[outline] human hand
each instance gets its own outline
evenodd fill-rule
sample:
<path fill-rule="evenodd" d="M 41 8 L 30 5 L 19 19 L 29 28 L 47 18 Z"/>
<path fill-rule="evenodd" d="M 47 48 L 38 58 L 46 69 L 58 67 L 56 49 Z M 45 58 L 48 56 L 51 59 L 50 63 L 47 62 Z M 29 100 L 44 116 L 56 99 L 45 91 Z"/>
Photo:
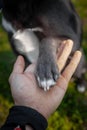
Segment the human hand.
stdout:
<path fill-rule="evenodd" d="M 77 51 L 76 51 L 70 62 L 64 70 L 58 79 L 56 85 L 50 89 L 51 90 L 45 92 L 44 90 L 38 87 L 34 74 L 35 66 L 35 64 L 33 64 L 29 66 L 24 70 L 25 65 L 23 57 L 21 56 L 18 57 L 13 69 L 13 71 L 10 76 L 9 80 L 11 88 L 11 90 L 15 105 L 18 105 L 30 107 L 36 110 L 40 113 L 47 119 L 56 109 L 60 104 L 64 96 L 67 89 L 68 84 L 80 60 L 81 56 L 81 52 Z M 64 41 L 64 42 L 60 49 L 61 51 L 58 55 L 58 63 L 59 71 L 61 72 L 71 51 L 72 49 L 73 44 L 71 40 L 66 40 L 68 41 Z"/>

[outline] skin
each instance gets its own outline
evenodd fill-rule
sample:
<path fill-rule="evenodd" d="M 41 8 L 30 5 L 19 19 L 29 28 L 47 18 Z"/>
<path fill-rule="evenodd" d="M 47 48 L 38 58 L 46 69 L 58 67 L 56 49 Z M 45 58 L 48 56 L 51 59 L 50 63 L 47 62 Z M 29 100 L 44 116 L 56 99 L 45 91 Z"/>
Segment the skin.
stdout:
<path fill-rule="evenodd" d="M 57 109 L 60 104 L 66 92 L 68 85 L 69 82 L 78 65 L 81 58 L 81 53 L 80 51 L 76 51 L 73 56 L 71 60 L 67 66 L 66 66 L 64 70 L 61 74 L 57 81 L 56 85 L 53 87 L 48 91 L 44 91 L 42 88 L 38 87 L 34 74 L 35 68 L 35 66 L 37 65 L 33 64 L 29 66 L 24 70 L 25 64 L 23 57 L 21 56 L 18 57 L 14 65 L 13 70 L 10 76 L 9 81 L 11 88 L 11 90 L 15 105 L 25 106 L 30 107 L 36 110 L 40 113 L 47 119 L 48 119 L 51 114 Z M 65 41 L 64 41 L 62 45 L 61 45 L 59 50 L 60 50 L 57 56 L 58 58 L 58 63 L 59 71 L 61 72 L 64 67 L 65 64 L 69 56 L 72 49 L 73 43 L 71 40 L 67 40 Z M 33 128 L 29 127 L 26 127 L 27 130 L 31 130 Z"/>

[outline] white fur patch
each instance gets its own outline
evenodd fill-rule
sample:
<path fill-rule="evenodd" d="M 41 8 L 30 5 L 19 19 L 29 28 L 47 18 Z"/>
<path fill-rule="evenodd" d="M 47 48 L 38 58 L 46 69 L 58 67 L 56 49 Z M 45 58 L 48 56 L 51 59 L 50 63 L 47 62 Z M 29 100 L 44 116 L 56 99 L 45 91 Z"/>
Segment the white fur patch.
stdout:
<path fill-rule="evenodd" d="M 79 84 L 77 87 L 77 90 L 81 93 L 82 93 L 86 91 L 86 87 L 83 85 L 80 86 Z"/>
<path fill-rule="evenodd" d="M 40 88 L 41 86 L 44 90 L 45 91 L 49 90 L 51 86 L 55 85 L 57 83 L 52 79 L 48 79 L 40 80 L 40 78 L 38 76 L 37 78 Z"/>
<path fill-rule="evenodd" d="M 20 41 L 19 42 L 15 42 L 15 46 L 17 50 L 26 56 L 32 63 L 36 62 L 39 54 L 39 41 L 35 34 L 31 31 L 29 29 L 25 29 L 24 31 L 19 30 L 13 35 L 13 39 L 16 40 Z"/>
<path fill-rule="evenodd" d="M 50 86 L 52 86 L 56 84 L 56 83 L 53 79 L 49 79 L 48 81 L 47 79 L 47 90 L 49 90 Z"/>
<path fill-rule="evenodd" d="M 43 29 L 39 27 L 34 27 L 36 28 L 28 28 L 28 30 L 35 32 L 43 32 Z"/>
<path fill-rule="evenodd" d="M 42 89 L 43 87 L 45 92 L 46 91 L 50 89 L 50 87 L 56 84 L 54 80 L 53 79 L 50 79 L 42 81 L 41 82 Z"/>
<path fill-rule="evenodd" d="M 2 24 L 6 31 L 8 32 L 12 32 L 14 35 L 13 34 L 13 38 L 15 41 L 15 46 L 17 50 L 18 51 L 25 55 L 29 61 L 33 62 L 32 63 L 36 62 L 39 54 L 39 41 L 35 34 L 32 32 L 43 32 L 43 29 L 39 27 L 32 28 L 28 28 L 22 31 L 20 30 L 16 31 L 10 22 L 8 22 L 3 16 L 2 20 Z"/>
<path fill-rule="evenodd" d="M 15 33 L 16 31 L 13 27 L 11 23 L 7 21 L 3 16 L 2 18 L 2 24 L 6 31 L 9 32 Z"/>

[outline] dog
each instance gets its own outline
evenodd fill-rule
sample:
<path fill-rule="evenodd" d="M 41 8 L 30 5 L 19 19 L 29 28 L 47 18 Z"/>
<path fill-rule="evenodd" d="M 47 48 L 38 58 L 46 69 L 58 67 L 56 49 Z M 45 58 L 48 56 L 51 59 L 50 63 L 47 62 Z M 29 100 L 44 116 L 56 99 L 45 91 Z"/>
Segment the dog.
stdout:
<path fill-rule="evenodd" d="M 35 71 L 36 78 L 40 87 L 42 87 L 45 91 L 50 89 L 50 87 L 54 85 L 56 82 L 59 76 L 59 72 L 56 61 L 56 56 L 59 45 L 61 44 L 63 40 L 71 39 L 74 43 L 74 48 L 73 46 L 72 54 L 77 50 L 81 48 L 82 36 L 82 26 L 81 21 L 71 1 L 69 0 L 12 0 L 6 1 L 8 0 L 3 0 L 3 7 L 2 14 L 3 12 L 2 24 L 5 29 L 8 33 L 8 36 L 12 47 L 14 52 L 18 55 L 20 55 L 20 54 L 24 56 L 25 60 L 28 64 L 32 63 L 37 62 L 36 73 Z M 78 70 L 76 71 L 80 73 L 75 75 L 80 79 L 82 75 L 82 69 L 84 65 L 84 64 L 83 60 L 79 68 L 81 68 L 79 72 Z"/>

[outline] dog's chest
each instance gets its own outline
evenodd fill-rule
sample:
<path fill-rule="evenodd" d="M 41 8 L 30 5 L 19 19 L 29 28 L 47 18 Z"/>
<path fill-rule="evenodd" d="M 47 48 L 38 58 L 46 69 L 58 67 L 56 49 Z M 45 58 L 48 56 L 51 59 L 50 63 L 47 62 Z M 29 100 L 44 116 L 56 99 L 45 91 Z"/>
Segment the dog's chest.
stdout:
<path fill-rule="evenodd" d="M 36 62 L 38 58 L 39 52 L 39 40 L 37 36 L 36 37 L 35 33 L 39 33 L 43 32 L 42 28 L 38 27 L 33 28 L 29 28 L 22 30 L 18 30 L 18 31 L 14 28 L 10 22 L 8 22 L 3 16 L 2 20 L 2 24 L 4 28 L 8 33 L 11 32 L 13 34 L 12 39 L 14 45 L 16 50 L 21 54 L 25 55 L 25 58 L 26 56 L 28 60 L 32 63 Z"/>
<path fill-rule="evenodd" d="M 23 31 L 20 30 L 16 32 L 13 36 L 13 38 L 16 50 L 20 52 L 21 54 L 25 55 L 30 62 L 33 63 L 37 61 L 39 53 L 39 41 L 35 34 L 33 33 L 34 32 L 28 29 L 26 29 Z"/>

